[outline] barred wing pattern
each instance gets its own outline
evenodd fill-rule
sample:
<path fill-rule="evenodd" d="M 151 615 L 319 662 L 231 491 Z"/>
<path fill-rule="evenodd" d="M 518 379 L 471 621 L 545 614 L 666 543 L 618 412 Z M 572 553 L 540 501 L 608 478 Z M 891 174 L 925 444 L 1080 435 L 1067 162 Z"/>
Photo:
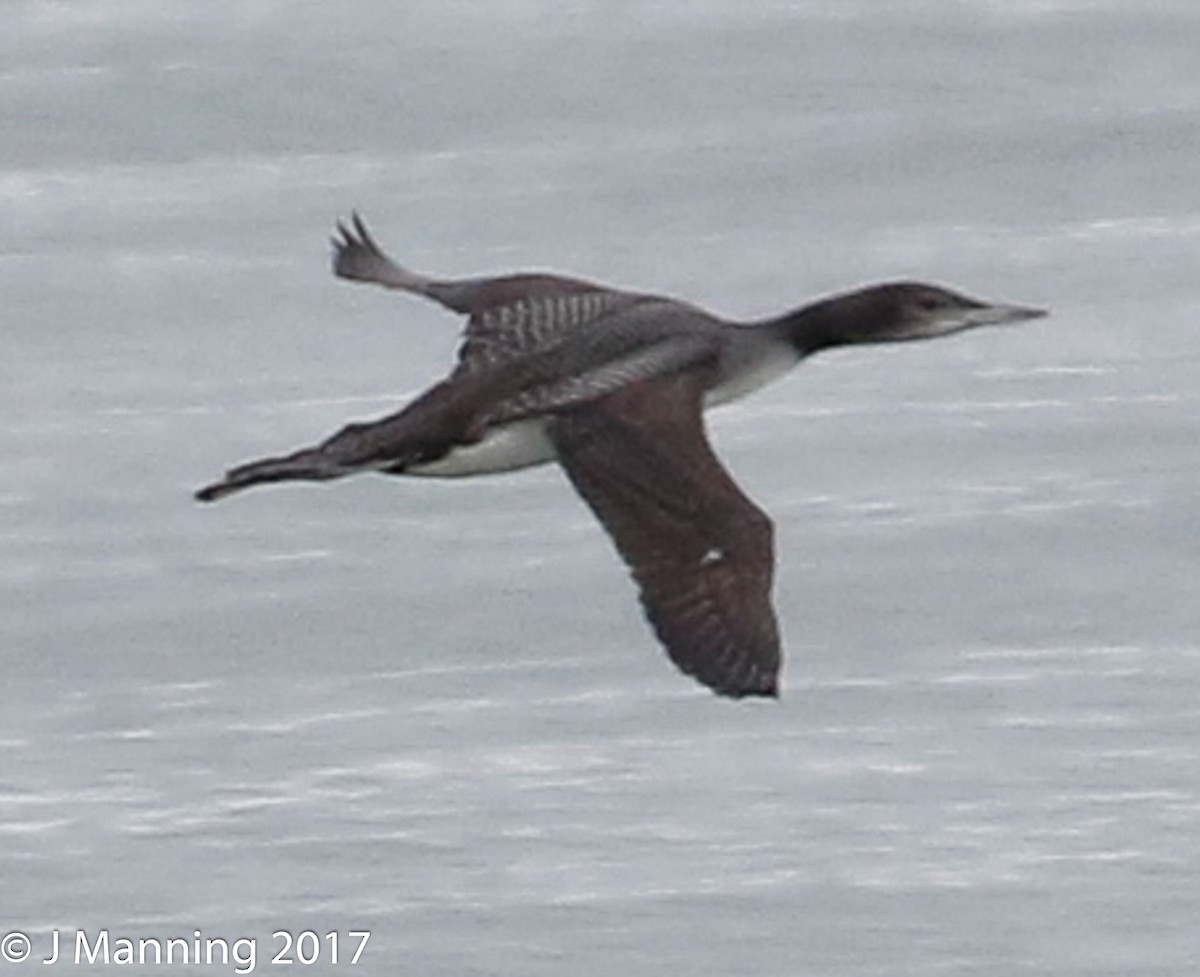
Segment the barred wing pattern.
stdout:
<path fill-rule="evenodd" d="M 459 364 L 456 372 L 472 372 L 497 366 L 553 349 L 577 330 L 642 301 L 641 296 L 604 289 L 585 283 L 548 276 L 522 276 L 517 278 L 491 280 L 478 286 L 470 304 L 469 318 L 458 354 Z"/>
<path fill-rule="evenodd" d="M 459 364 L 455 374 L 471 373 L 550 350 L 578 329 L 646 299 L 643 295 L 618 291 L 581 279 L 545 274 L 521 274 L 479 279 L 437 280 L 413 271 L 397 263 L 376 243 L 357 213 L 348 224 L 339 222 L 334 239 L 334 274 L 344 279 L 367 282 L 420 295 L 468 317 L 458 355 Z"/>
<path fill-rule="evenodd" d="M 718 693 L 729 697 L 777 696 L 781 645 L 771 599 L 773 568 L 773 531 L 770 519 L 742 493 L 712 452 L 704 433 L 701 409 L 705 380 L 702 370 L 690 370 L 650 380 L 564 414 L 552 421 L 549 431 L 566 474 L 608 531 L 637 583 L 645 613 L 676 666 Z"/>

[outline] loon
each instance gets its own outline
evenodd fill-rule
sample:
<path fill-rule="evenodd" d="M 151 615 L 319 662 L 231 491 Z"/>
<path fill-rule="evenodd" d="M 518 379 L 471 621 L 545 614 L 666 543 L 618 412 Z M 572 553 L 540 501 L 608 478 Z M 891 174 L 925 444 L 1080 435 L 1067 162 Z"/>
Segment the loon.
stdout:
<path fill-rule="evenodd" d="M 782 645 L 771 596 L 774 567 L 771 519 L 743 493 L 715 455 L 706 437 L 703 410 L 742 396 L 781 376 L 807 356 L 836 347 L 929 339 L 987 325 L 1014 323 L 1047 315 L 1044 309 L 984 302 L 938 286 L 906 281 L 874 285 L 817 301 L 780 316 L 756 322 L 728 321 L 681 300 L 606 287 L 586 280 L 541 273 L 449 280 L 426 277 L 396 263 L 379 247 L 356 212 L 348 223 L 339 221 L 333 241 L 336 276 L 423 296 L 468 319 L 453 371 L 402 409 L 375 422 L 350 424 L 315 446 L 238 466 L 195 495 L 206 503 L 259 484 L 294 480 L 325 481 L 365 471 L 414 476 L 457 477 L 503 472 L 556 461 L 607 531 L 636 582 L 645 615 L 676 667 L 723 697 L 778 696 Z"/>

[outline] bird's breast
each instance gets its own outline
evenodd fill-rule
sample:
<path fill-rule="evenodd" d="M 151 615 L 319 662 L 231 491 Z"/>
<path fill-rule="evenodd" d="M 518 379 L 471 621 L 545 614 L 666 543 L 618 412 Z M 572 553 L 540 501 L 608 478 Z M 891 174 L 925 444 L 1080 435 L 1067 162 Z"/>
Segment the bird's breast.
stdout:
<path fill-rule="evenodd" d="M 792 369 L 799 361 L 800 357 L 791 345 L 753 337 L 752 341 L 734 345 L 724 356 L 718 381 L 706 394 L 705 407 L 711 407 L 730 402 L 745 396 L 774 381 Z"/>

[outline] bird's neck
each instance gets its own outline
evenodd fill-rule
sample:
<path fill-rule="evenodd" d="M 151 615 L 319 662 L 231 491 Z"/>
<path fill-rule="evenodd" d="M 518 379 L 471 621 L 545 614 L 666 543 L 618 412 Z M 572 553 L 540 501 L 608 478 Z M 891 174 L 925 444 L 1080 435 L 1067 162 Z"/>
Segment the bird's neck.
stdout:
<path fill-rule="evenodd" d="M 827 300 L 810 304 L 794 310 L 764 324 L 766 328 L 781 339 L 789 343 L 801 358 L 823 350 L 846 344 L 845 331 L 832 301 Z"/>

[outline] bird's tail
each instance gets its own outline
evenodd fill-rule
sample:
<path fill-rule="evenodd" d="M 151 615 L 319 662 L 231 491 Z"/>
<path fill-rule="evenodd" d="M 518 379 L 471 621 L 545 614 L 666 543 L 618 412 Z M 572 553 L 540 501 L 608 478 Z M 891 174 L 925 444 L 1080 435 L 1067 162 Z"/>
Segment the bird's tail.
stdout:
<path fill-rule="evenodd" d="M 286 481 L 327 481 L 360 472 L 375 471 L 399 475 L 415 462 L 437 460 L 459 444 L 480 440 L 482 433 L 469 399 L 464 400 L 450 383 L 440 383 L 397 413 L 372 422 L 349 424 L 318 445 L 302 449 L 285 456 L 262 459 L 238 466 L 226 472 L 224 478 L 197 491 L 195 498 L 208 503 L 256 485 Z"/>
<path fill-rule="evenodd" d="M 231 468 L 222 479 L 197 491 L 194 498 L 208 503 L 257 485 L 287 481 L 327 481 L 366 471 L 379 471 L 390 474 L 401 474 L 414 462 L 432 460 L 445 455 L 464 435 L 459 433 L 461 425 L 452 413 L 419 409 L 427 406 L 436 408 L 436 397 L 428 394 L 401 412 L 375 422 L 349 424 L 317 446 L 302 449 L 285 456 L 262 459 Z"/>
<path fill-rule="evenodd" d="M 198 501 L 211 502 L 253 486 L 267 483 L 298 480 L 311 481 L 323 481 L 332 479 L 351 473 L 319 448 L 302 450 L 287 456 L 263 459 L 238 466 L 228 471 L 222 479 L 197 491 L 194 496 Z"/>

